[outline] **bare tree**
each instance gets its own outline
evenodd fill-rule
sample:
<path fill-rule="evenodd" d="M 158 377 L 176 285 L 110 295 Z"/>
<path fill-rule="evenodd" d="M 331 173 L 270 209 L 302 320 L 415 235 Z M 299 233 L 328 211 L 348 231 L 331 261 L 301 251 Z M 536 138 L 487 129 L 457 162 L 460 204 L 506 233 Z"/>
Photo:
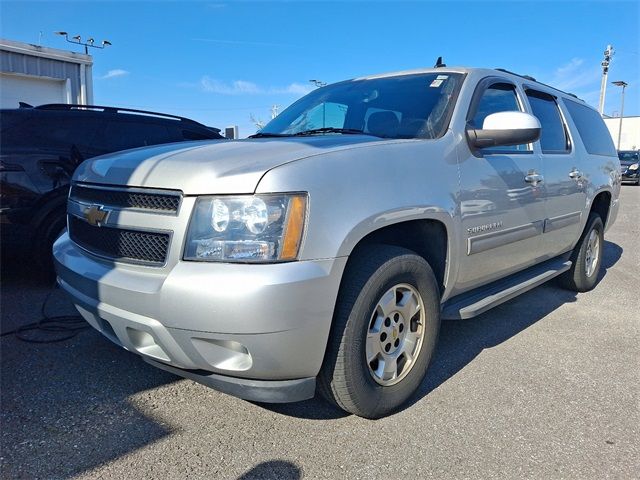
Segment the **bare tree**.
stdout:
<path fill-rule="evenodd" d="M 261 130 L 267 124 L 261 119 L 259 119 L 254 116 L 251 112 L 249 116 L 251 121 L 254 124 L 258 130 Z"/>

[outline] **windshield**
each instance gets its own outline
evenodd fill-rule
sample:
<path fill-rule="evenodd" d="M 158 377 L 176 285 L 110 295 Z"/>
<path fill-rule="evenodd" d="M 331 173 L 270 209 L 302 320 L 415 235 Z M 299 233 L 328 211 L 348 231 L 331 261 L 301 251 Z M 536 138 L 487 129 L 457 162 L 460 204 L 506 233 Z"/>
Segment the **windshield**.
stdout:
<path fill-rule="evenodd" d="M 442 73 L 416 74 L 365 80 L 357 80 L 342 82 L 318 89 L 298 100 L 265 126 L 257 135 L 294 135 L 303 132 L 318 134 L 364 133 L 384 138 L 436 138 L 444 134 L 454 103 L 453 99 L 458 92 L 463 75 L 456 73 Z"/>
<path fill-rule="evenodd" d="M 620 161 L 631 162 L 638 162 L 639 158 L 639 156 L 638 152 L 618 152 L 619 159 Z"/>

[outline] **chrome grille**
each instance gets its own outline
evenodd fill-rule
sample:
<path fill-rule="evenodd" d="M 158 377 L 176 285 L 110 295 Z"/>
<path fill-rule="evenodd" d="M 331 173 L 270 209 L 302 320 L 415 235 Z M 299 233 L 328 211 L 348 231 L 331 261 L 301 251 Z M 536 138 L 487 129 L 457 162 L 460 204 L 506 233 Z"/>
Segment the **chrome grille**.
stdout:
<path fill-rule="evenodd" d="M 124 189 L 98 188 L 90 186 L 80 185 L 73 185 L 71 188 L 70 197 L 72 200 L 84 203 L 92 203 L 119 208 L 129 208 L 159 211 L 163 213 L 177 213 L 181 198 L 179 193 L 155 193 L 148 191 L 142 191 L 130 189 Z"/>
<path fill-rule="evenodd" d="M 69 215 L 69 233 L 71 240 L 86 250 L 99 256 L 110 258 L 116 260 L 121 260 L 158 265 L 165 264 L 170 241 L 170 233 L 150 232 L 136 230 L 94 226 L 72 215 Z"/>

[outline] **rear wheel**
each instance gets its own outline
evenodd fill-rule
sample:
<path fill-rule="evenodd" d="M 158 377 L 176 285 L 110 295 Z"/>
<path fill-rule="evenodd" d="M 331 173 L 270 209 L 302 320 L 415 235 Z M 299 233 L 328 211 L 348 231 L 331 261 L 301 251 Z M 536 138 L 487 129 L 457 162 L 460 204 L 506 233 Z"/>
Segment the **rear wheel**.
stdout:
<path fill-rule="evenodd" d="M 440 324 L 439 291 L 435 277 L 429 265 L 423 258 L 408 250 L 394 246 L 378 245 L 361 249 L 351 261 L 342 284 L 334 318 L 334 323 L 323 367 L 319 377 L 319 386 L 323 395 L 346 411 L 366 418 L 379 418 L 392 412 L 402 405 L 421 384 L 434 351 Z"/>
<path fill-rule="evenodd" d="M 560 277 L 561 285 L 566 289 L 578 292 L 583 292 L 591 290 L 596 285 L 601 266 L 604 243 L 604 227 L 601 217 L 595 213 L 591 213 L 588 220 L 587 225 L 579 241 L 571 255 L 572 267 Z"/>

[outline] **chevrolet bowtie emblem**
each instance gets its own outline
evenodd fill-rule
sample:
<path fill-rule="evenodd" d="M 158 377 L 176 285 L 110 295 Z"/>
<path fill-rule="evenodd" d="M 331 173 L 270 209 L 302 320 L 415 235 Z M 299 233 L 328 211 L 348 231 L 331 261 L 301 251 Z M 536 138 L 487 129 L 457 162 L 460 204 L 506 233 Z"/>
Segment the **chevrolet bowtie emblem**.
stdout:
<path fill-rule="evenodd" d="M 96 226 L 100 226 L 105 223 L 110 213 L 109 209 L 105 211 L 101 205 L 92 205 L 87 207 L 83 212 L 84 219 L 91 225 Z"/>

